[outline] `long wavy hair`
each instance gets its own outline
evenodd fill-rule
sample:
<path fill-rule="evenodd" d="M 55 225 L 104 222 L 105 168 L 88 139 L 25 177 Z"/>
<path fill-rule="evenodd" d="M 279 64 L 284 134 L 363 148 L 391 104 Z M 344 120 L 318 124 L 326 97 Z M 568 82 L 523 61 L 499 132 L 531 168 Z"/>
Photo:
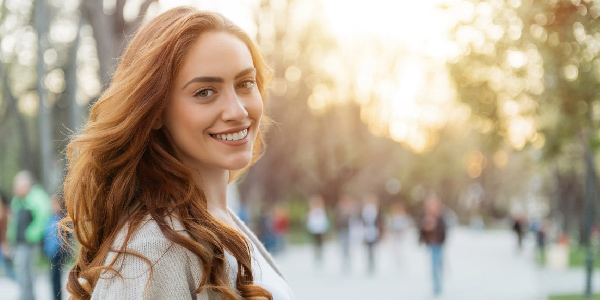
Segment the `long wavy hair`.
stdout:
<path fill-rule="evenodd" d="M 124 252 L 130 237 L 148 215 L 154 219 L 165 237 L 197 255 L 202 264 L 203 274 L 195 293 L 210 289 L 216 291 L 231 299 L 273 299 L 269 292 L 253 283 L 251 264 L 251 246 L 241 234 L 212 217 L 207 210 L 207 200 L 202 190 L 194 182 L 191 170 L 182 163 L 172 142 L 165 130 L 153 130 L 153 125 L 160 117 L 169 101 L 174 79 L 190 46 L 205 32 L 225 32 L 237 37 L 247 45 L 257 72 L 256 77 L 258 90 L 265 102 L 265 89 L 272 72 L 263 59 L 251 38 L 237 26 L 219 14 L 199 11 L 189 7 L 178 7 L 163 13 L 140 28 L 126 49 L 110 85 L 91 109 L 89 120 L 81 133 L 70 142 L 67 148 L 69 168 L 64 184 L 64 194 L 68 215 L 61 223 L 71 228 L 80 243 L 76 262 L 70 272 L 67 287 L 74 299 L 89 299 L 102 271 L 113 269 L 115 259 L 106 267 L 105 262 L 118 233 L 128 227 L 125 242 L 119 252 Z M 260 157 L 264 148 L 263 132 L 266 122 L 261 122 L 251 161 L 244 169 L 230 172 L 230 181 L 242 173 Z M 237 260 L 236 292 L 229 287 L 225 268 L 224 251 L 231 253 Z M 166 216 L 173 216 L 179 220 L 186 230 L 189 237 L 176 232 L 166 220 Z"/>

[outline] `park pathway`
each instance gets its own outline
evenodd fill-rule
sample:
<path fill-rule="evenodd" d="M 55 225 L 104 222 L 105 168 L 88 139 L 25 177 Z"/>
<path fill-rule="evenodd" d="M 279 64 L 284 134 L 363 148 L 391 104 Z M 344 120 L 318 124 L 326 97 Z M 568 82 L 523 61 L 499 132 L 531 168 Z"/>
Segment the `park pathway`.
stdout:
<path fill-rule="evenodd" d="M 504 230 L 477 231 L 458 227 L 450 231 L 445 251 L 444 292 L 436 298 L 432 293 L 429 258 L 425 247 L 418 245 L 415 231 L 408 233 L 399 249 L 388 240 L 382 243 L 377 253 L 377 272 L 372 275 L 366 274 L 366 253 L 359 243 L 352 248 L 352 264 L 350 269 L 343 267 L 341 261 L 341 249 L 334 243 L 327 244 L 324 254 L 324 265 L 318 266 L 314 263 L 312 250 L 309 246 L 293 247 L 276 258 L 296 294 L 297 300 L 328 299 L 426 300 L 430 299 L 449 300 L 546 300 L 548 294 L 578 293 L 583 290 L 584 278 L 582 270 L 552 271 L 538 267 L 535 263 L 533 240 L 526 240 L 523 251 L 517 251 L 515 238 L 510 231 Z M 596 275 L 594 285 L 599 291 L 600 277 Z"/>

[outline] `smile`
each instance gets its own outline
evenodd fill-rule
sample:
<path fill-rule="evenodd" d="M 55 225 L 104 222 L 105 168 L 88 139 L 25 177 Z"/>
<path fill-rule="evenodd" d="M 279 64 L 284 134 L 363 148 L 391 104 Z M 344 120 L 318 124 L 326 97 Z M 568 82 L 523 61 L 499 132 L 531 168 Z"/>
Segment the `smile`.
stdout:
<path fill-rule="evenodd" d="M 248 133 L 248 129 L 245 129 L 238 132 L 225 134 L 211 134 L 211 136 L 217 139 L 224 140 L 232 141 L 236 141 L 244 139 L 247 135 Z"/>

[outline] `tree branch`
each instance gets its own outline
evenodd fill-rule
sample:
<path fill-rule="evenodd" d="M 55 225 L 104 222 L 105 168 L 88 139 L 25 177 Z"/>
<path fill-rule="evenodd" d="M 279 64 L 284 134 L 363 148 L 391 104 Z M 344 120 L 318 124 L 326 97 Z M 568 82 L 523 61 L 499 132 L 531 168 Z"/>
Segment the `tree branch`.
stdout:
<path fill-rule="evenodd" d="M 112 71 L 118 56 L 119 44 L 120 39 L 116 38 L 115 35 L 121 31 L 115 30 L 114 21 L 112 16 L 107 15 L 103 12 L 102 1 L 94 0 L 86 0 L 81 3 L 82 15 L 92 27 L 94 38 L 96 41 L 98 57 L 100 64 L 100 77 L 103 87 L 106 88 L 112 76 Z"/>
<path fill-rule="evenodd" d="M 155 3 L 157 1 L 155 0 L 145 0 L 141 5 L 140 7 L 138 16 L 133 20 L 125 24 L 124 32 L 126 37 L 127 37 L 133 34 L 137 29 L 143 20 L 151 4 Z"/>
<path fill-rule="evenodd" d="M 127 22 L 125 21 L 124 12 L 124 7 L 127 1 L 128 0 L 117 0 L 116 3 L 115 13 L 113 17 L 113 21 L 115 25 L 114 27 L 115 31 L 115 34 L 119 35 L 123 33 L 125 29 Z"/>

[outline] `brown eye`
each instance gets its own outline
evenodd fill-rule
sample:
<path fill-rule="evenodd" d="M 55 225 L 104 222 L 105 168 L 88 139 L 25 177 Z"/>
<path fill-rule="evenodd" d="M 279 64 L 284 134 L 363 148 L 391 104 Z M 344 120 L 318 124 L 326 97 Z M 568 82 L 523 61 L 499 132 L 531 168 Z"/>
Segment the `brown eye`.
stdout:
<path fill-rule="evenodd" d="M 208 97 L 214 94 L 215 92 L 211 89 L 202 89 L 200 90 L 194 94 L 194 97 L 198 97 L 203 98 Z"/>
<path fill-rule="evenodd" d="M 247 80 L 242 82 L 237 86 L 240 88 L 245 89 L 249 89 L 253 88 L 256 84 L 256 81 L 252 80 Z"/>

